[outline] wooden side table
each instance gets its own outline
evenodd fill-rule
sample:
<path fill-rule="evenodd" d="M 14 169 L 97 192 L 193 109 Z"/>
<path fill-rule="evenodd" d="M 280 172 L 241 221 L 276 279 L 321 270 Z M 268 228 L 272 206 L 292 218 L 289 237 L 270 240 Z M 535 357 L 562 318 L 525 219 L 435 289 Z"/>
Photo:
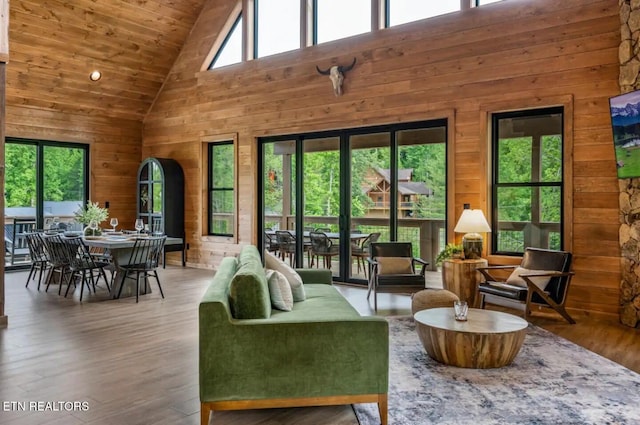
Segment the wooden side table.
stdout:
<path fill-rule="evenodd" d="M 459 296 L 460 300 L 467 301 L 470 307 L 477 307 L 476 292 L 477 285 L 481 280 L 481 274 L 475 269 L 488 266 L 488 261 L 485 259 L 471 259 L 465 260 L 455 259 L 443 260 L 442 268 L 443 288 L 452 292 Z"/>

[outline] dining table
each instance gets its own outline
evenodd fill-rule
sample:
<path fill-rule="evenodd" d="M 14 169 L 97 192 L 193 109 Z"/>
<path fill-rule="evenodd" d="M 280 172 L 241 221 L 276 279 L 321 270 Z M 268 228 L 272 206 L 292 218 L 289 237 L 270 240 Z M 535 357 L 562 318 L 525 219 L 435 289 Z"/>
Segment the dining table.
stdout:
<path fill-rule="evenodd" d="M 105 250 L 110 254 L 114 268 L 114 275 L 110 293 L 111 298 L 116 298 L 121 287 L 125 282 L 125 278 L 126 272 L 121 266 L 129 261 L 134 244 L 137 237 L 145 237 L 141 235 L 129 234 L 124 235 L 85 236 L 84 235 L 83 240 L 88 247 L 100 248 Z M 135 296 L 135 291 L 136 285 L 134 280 L 126 283 L 119 297 L 126 297 Z M 164 246 L 171 245 L 181 245 L 183 242 L 182 238 L 172 237 L 167 236 Z M 147 293 L 151 292 L 151 288 L 147 284 Z M 141 287 L 141 294 L 143 289 Z"/>

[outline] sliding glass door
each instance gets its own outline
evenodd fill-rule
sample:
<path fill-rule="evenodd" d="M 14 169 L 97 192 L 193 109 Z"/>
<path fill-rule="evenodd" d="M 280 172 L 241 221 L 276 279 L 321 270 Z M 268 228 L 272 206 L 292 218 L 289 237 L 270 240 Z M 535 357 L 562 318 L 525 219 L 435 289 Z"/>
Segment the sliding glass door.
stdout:
<path fill-rule="evenodd" d="M 350 235 L 349 248 L 353 266 L 347 270 L 347 276 L 356 279 L 367 279 L 367 269 L 368 245 L 372 242 L 387 242 L 393 240 L 391 236 L 391 199 L 392 193 L 391 174 L 391 133 L 387 132 L 349 135 L 350 159 Z"/>
<path fill-rule="evenodd" d="M 415 256 L 428 260 L 434 269 L 435 257 L 446 241 L 446 120 L 265 138 L 258 141 L 261 161 L 259 185 L 261 225 L 261 243 L 267 249 L 295 266 L 331 269 L 336 280 L 362 282 L 367 278 L 368 249 L 371 242 L 398 241 L 412 241 Z"/>
<path fill-rule="evenodd" d="M 88 149 L 85 145 L 14 139 L 7 139 L 5 146 L 6 175 L 5 180 L 5 263 L 8 268 L 29 265 L 30 261 L 24 233 L 37 229 L 49 228 L 54 224 L 63 228 L 70 228 L 76 225 L 74 221 L 74 213 L 78 208 L 86 203 L 88 188 Z"/>

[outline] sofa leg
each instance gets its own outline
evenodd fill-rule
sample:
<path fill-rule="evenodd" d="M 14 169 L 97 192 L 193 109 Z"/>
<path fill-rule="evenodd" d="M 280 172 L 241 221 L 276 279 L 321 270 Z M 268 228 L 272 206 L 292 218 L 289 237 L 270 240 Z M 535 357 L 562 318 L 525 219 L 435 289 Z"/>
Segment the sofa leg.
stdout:
<path fill-rule="evenodd" d="M 380 395 L 379 396 L 378 407 L 381 423 L 381 425 L 387 425 L 388 423 L 388 398 L 387 394 L 382 394 Z"/>
<path fill-rule="evenodd" d="M 211 413 L 210 407 L 208 403 L 201 403 L 201 425 L 209 425 L 210 415 L 210 411 Z"/>

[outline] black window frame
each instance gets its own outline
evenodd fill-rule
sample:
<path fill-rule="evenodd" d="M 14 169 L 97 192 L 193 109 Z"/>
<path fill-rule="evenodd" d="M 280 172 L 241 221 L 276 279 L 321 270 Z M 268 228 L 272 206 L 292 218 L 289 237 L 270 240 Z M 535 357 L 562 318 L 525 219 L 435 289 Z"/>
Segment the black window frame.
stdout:
<path fill-rule="evenodd" d="M 236 29 L 241 20 L 243 15 L 241 10 L 233 24 L 225 37 L 225 38 L 208 67 L 208 70 L 212 70 L 215 69 L 214 66 L 220 55 L 223 51 L 232 35 Z M 240 63 L 244 61 L 241 56 L 241 60 L 236 63 Z M 241 34 L 243 41 L 244 39 L 244 34 Z"/>
<path fill-rule="evenodd" d="M 207 235 L 214 236 L 234 237 L 235 233 L 218 233 L 212 231 L 212 213 L 211 209 L 213 196 L 214 192 L 231 192 L 233 201 L 233 224 L 236 220 L 236 218 L 235 179 L 235 145 L 233 140 L 228 141 L 214 142 L 209 142 L 207 147 L 208 157 L 208 167 L 207 190 L 208 195 L 207 202 Z M 228 146 L 230 145 L 233 147 L 233 151 L 231 160 L 232 162 L 234 176 L 233 179 L 234 187 L 214 187 L 215 180 L 213 167 L 214 151 L 215 147 Z M 232 230 L 235 230 L 235 226 L 232 226 Z"/>
<path fill-rule="evenodd" d="M 334 130 L 326 130 L 294 133 L 261 137 L 257 138 L 258 156 L 258 168 L 256 185 L 258 194 L 257 213 L 259 218 L 258 223 L 258 246 L 262 247 L 265 243 L 264 212 L 264 146 L 270 143 L 285 141 L 293 141 L 295 145 L 295 185 L 291 188 L 296 193 L 295 202 L 295 227 L 299 229 L 304 227 L 304 214 L 299 213 L 304 210 L 304 186 L 303 182 L 304 160 L 304 141 L 310 139 L 336 137 L 340 138 L 341 165 L 340 177 L 341 181 L 340 190 L 340 202 L 342 211 L 339 215 L 339 223 L 345 223 L 351 219 L 350 189 L 351 175 L 351 165 L 349 156 L 343 153 L 350 151 L 350 138 L 354 136 L 388 132 L 389 136 L 391 186 L 389 222 L 390 241 L 398 241 L 398 230 L 402 227 L 399 222 L 400 214 L 398 207 L 398 162 L 399 148 L 403 146 L 396 137 L 399 132 L 410 130 L 442 127 L 447 138 L 444 143 L 445 147 L 445 182 L 449 182 L 449 160 L 450 151 L 449 129 L 450 123 L 447 118 L 435 118 L 427 120 L 369 126 L 363 127 L 352 127 Z M 445 230 L 444 241 L 450 240 L 447 223 L 449 213 L 449 191 L 453 189 L 447 186 L 446 190 L 444 218 L 445 224 Z M 302 268 L 303 238 L 296 238 L 296 266 Z M 340 275 L 332 278 L 339 281 L 346 277 L 349 263 L 340 261 Z M 348 244 L 340 244 L 340 258 L 346 258 L 349 248 Z M 348 240 L 348 230 L 345 226 L 341 225 L 342 240 Z M 361 283 L 357 279 L 347 278 L 346 282 Z"/>
<path fill-rule="evenodd" d="M 44 158 L 44 151 L 46 147 L 51 147 L 75 149 L 79 149 L 83 151 L 83 167 L 85 171 L 83 177 L 83 185 L 84 189 L 82 206 L 86 204 L 90 198 L 90 177 L 91 173 L 90 164 L 90 157 L 91 153 L 90 146 L 82 143 L 33 139 L 28 138 L 6 137 L 4 149 L 11 144 L 16 144 L 34 146 L 36 150 L 36 166 L 37 170 L 36 175 L 36 196 L 35 200 L 36 204 L 36 229 L 44 229 L 44 187 L 45 183 L 44 176 L 45 169 Z M 5 269 L 9 271 L 22 269 L 31 265 L 6 265 Z"/>
<path fill-rule="evenodd" d="M 506 187 L 527 187 L 531 188 L 560 187 L 560 221 L 559 225 L 560 249 L 564 249 L 566 241 L 564 237 L 565 215 L 564 200 L 566 178 L 564 161 L 565 133 L 564 119 L 565 111 L 563 106 L 521 110 L 491 114 L 491 155 L 492 159 L 491 180 L 491 219 L 492 223 L 491 242 L 491 255 L 522 256 L 523 252 L 509 251 L 500 251 L 498 245 L 499 222 L 498 217 L 498 189 Z M 503 119 L 542 116 L 551 114 L 561 114 L 560 125 L 561 147 L 560 151 L 561 177 L 560 182 L 521 182 L 503 183 L 499 182 L 499 153 L 498 144 L 500 139 L 499 128 L 499 121 Z M 542 158 L 538 157 L 538 162 Z M 535 222 L 532 217 L 531 222 Z"/>

